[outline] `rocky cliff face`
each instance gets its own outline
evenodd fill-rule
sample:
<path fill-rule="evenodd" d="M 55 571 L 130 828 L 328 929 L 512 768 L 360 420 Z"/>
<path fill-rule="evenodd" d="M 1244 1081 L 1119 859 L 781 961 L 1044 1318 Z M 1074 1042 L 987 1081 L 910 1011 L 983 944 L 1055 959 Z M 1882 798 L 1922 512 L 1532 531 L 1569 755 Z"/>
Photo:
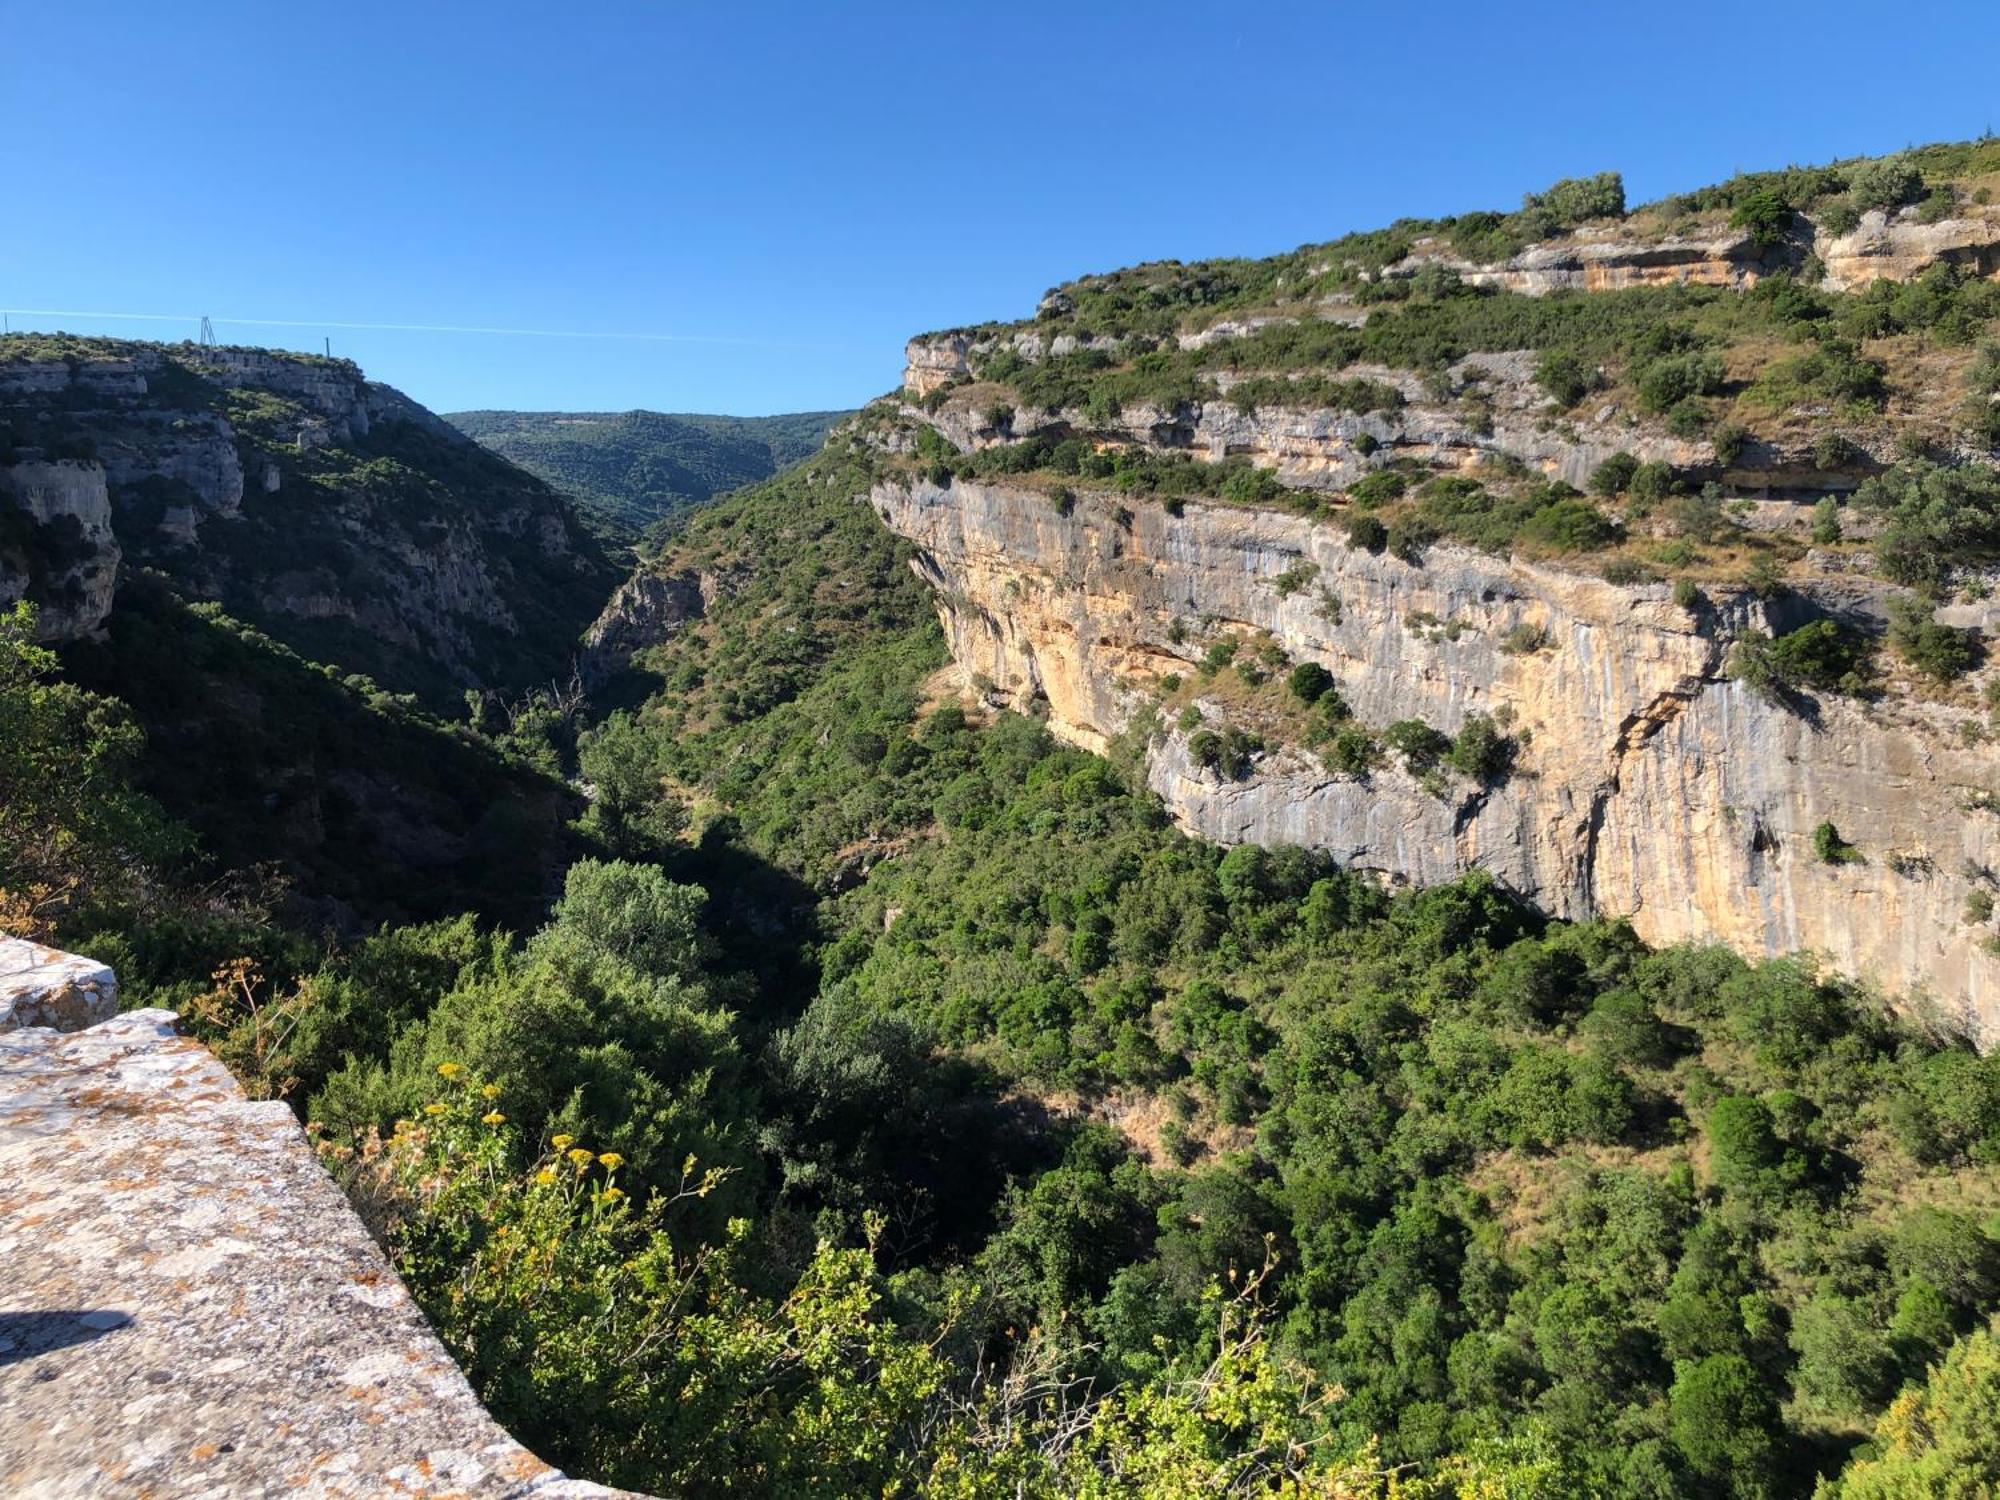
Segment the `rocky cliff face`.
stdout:
<path fill-rule="evenodd" d="M 1937 265 L 1953 264 L 1984 278 L 2000 270 L 2000 223 L 1986 210 L 1925 225 L 1907 212 L 1894 216 L 1878 210 L 1862 215 L 1858 227 L 1838 235 L 1806 218 L 1792 244 L 1766 248 L 1742 230 L 1702 239 L 1671 235 L 1645 239 L 1593 228 L 1527 249 L 1509 260 L 1482 264 L 1457 257 L 1436 243 L 1423 242 L 1410 256 L 1384 270 L 1390 279 L 1413 276 L 1426 265 L 1445 264 L 1473 284 L 1539 296 L 1562 291 L 1614 291 L 1637 287 L 1686 284 L 1747 288 L 1774 271 L 1798 269 L 1810 254 L 1823 267 L 1819 286 L 1828 291 L 1847 291 L 1877 280 L 1908 281 Z"/>
<path fill-rule="evenodd" d="M 914 479 L 880 483 L 871 498 L 887 525 L 917 545 L 959 668 L 993 702 L 1046 716 L 1056 734 L 1096 750 L 1140 724 L 1148 733 L 1147 777 L 1185 828 L 1222 842 L 1307 843 L 1398 881 L 1435 882 L 1477 866 L 1555 915 L 1625 914 L 1648 940 L 1717 939 L 1754 955 L 1811 950 L 1898 993 L 1927 997 L 1949 1025 L 2000 1042 L 2000 962 L 1986 949 L 1987 924 L 1964 921 L 1969 896 L 1994 889 L 2000 860 L 2000 750 L 1960 728 L 1971 712 L 1892 694 L 1873 704 L 1829 696 L 1786 707 L 1725 678 L 1726 643 L 1747 628 L 1781 630 L 1819 607 L 1871 616 L 1883 607 L 1879 589 L 1854 578 L 1801 579 L 1785 606 L 1722 589 L 1692 611 L 1675 605 L 1665 584 L 1621 586 L 1590 576 L 1437 545 L 1418 565 L 1352 548 L 1332 529 L 1297 515 L 1189 501 L 1180 516 L 1082 491 L 1067 514 L 1031 485 Z M 1477 712 L 1501 717 L 1522 744 L 1512 773 L 1493 787 L 1421 781 L 1396 767 L 1340 776 L 1297 747 L 1267 749 L 1240 780 L 1194 764 L 1187 730 L 1150 712 L 1171 675 L 1190 679 L 1210 642 L 1270 638 L 1292 659 L 1325 665 L 1364 724 L 1420 719 L 1449 734 Z M 1814 830 L 1829 821 L 1861 853 L 1859 862 L 1828 864 L 1815 850 Z M 1196 692 L 1195 705 L 1213 723 L 1231 711 Z"/>
<path fill-rule="evenodd" d="M 563 669 L 616 576 L 562 499 L 542 483 L 488 454 L 400 393 L 365 379 L 352 363 L 256 350 L 220 350 L 20 337 L 0 343 L 0 600 L 28 595 L 43 607 L 42 632 L 60 641 L 101 631 L 121 566 L 160 570 L 189 598 L 216 601 L 308 656 L 372 674 L 387 686 L 420 691 L 442 703 L 467 686 L 514 688 Z"/>
<path fill-rule="evenodd" d="M 0 605 L 31 596 L 39 605 L 38 635 L 45 640 L 71 640 L 97 634 L 109 613 L 121 555 L 113 524 L 104 468 L 90 463 L 30 461 L 0 467 Z"/>
<path fill-rule="evenodd" d="M 715 589 L 715 578 L 685 570 L 665 573 L 641 570 L 620 587 L 586 633 L 580 667 L 586 684 L 596 686 L 628 666 L 634 652 L 672 638 L 690 622 L 700 618 Z"/>

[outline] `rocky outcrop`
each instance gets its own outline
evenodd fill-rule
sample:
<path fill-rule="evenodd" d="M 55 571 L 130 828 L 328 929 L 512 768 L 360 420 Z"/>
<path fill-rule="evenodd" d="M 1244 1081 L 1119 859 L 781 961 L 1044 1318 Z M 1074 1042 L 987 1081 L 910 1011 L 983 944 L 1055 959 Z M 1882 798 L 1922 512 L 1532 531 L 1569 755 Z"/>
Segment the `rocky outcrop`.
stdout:
<path fill-rule="evenodd" d="M 1909 281 L 1938 265 L 1953 265 L 1983 279 L 2000 275 L 2000 215 L 1988 210 L 1927 224 L 1910 207 L 1891 214 L 1871 210 L 1849 234 L 1837 235 L 1801 216 L 1798 234 L 1780 246 L 1761 246 L 1748 230 L 1721 230 L 1705 235 L 1666 234 L 1642 238 L 1621 227 L 1591 226 L 1527 248 L 1505 260 L 1480 263 L 1456 252 L 1445 239 L 1419 238 L 1404 257 L 1376 273 L 1384 280 L 1405 281 L 1430 268 L 1452 271 L 1468 284 L 1538 297 L 1563 292 L 1604 292 L 1665 285 L 1703 285 L 1745 290 L 1773 272 L 1797 272 L 1816 256 L 1824 270 L 1819 286 L 1828 291 L 1854 290 L 1878 280 Z M 1030 362 L 1084 348 L 1118 351 L 1124 341 L 1103 335 L 1082 339 L 1046 328 L 990 327 L 922 335 L 906 344 L 903 387 L 918 399 L 971 377 L 977 360 L 1005 349 Z M 1296 321 L 1295 314 L 1253 313 L 1227 315 L 1175 335 L 1180 349 L 1195 349 L 1247 335 L 1273 322 Z M 1313 316 L 1351 323 L 1365 322 L 1366 311 L 1337 298 L 1311 309 Z M 1042 309 L 1066 314 L 1068 299 L 1057 294 Z"/>
<path fill-rule="evenodd" d="M 920 398 L 970 375 L 971 361 L 1001 351 L 1008 351 L 1032 363 L 1051 356 L 1059 357 L 1083 350 L 1116 352 L 1125 341 L 1116 337 L 1066 333 L 1050 334 L 1036 328 L 983 332 L 957 331 L 921 336 L 906 343 L 904 385 L 911 393 Z"/>
<path fill-rule="evenodd" d="M 112 511 L 103 468 L 95 463 L 30 461 L 0 467 L 0 606 L 28 596 L 40 607 L 36 633 L 44 640 L 68 640 L 97 635 L 109 613 L 122 553 L 112 527 Z"/>
<path fill-rule="evenodd" d="M 177 1036 L 171 1012 L 143 1009 L 69 1035 L 39 1028 L 0 1033 L 0 1259 L 15 1271 L 0 1322 L 0 1491 L 23 1500 L 63 1500 L 75 1496 L 192 1497 L 290 1494 L 372 1500 L 383 1495 L 583 1500 L 617 1493 L 566 1478 L 513 1441 L 489 1416 L 312 1150 L 286 1104 L 249 1102 L 222 1064 L 197 1043 Z"/>
<path fill-rule="evenodd" d="M 1616 291 L 1638 287 L 1681 284 L 1725 286 L 1740 289 L 1751 285 L 1771 268 L 1747 232 L 1732 232 L 1708 240 L 1671 236 L 1641 241 L 1615 231 L 1583 230 L 1571 236 L 1530 247 L 1506 261 L 1483 264 L 1455 255 L 1441 242 L 1420 242 L 1408 257 L 1383 269 L 1385 279 L 1405 279 L 1427 266 L 1440 265 L 1456 271 L 1466 283 L 1539 296 L 1561 291 Z"/>
<path fill-rule="evenodd" d="M 579 667 L 586 685 L 598 685 L 626 668 L 635 652 L 670 639 L 703 614 L 706 604 L 704 579 L 690 571 L 667 573 L 640 571 L 620 587 L 586 634 Z"/>
<path fill-rule="evenodd" d="M 30 1027 L 73 1031 L 109 1018 L 118 1010 L 116 978 L 109 967 L 29 941 L 0 936 L 0 1033 Z"/>
<path fill-rule="evenodd" d="M 1370 365 L 1350 366 L 1342 376 L 1392 388 L 1402 403 L 1392 409 L 1357 413 L 1311 406 L 1239 406 L 1226 397 L 1237 376 L 1216 377 L 1225 398 L 1167 406 L 1132 401 L 1109 419 L 1072 409 L 1046 414 L 1038 420 L 1017 414 L 1009 433 L 993 432 L 977 402 L 951 398 L 929 412 L 905 405 L 903 415 L 933 427 L 963 453 L 1026 436 L 1043 427 L 1083 431 L 1164 451 L 1185 451 L 1212 462 L 1242 456 L 1298 489 L 1337 491 L 1398 459 L 1450 470 L 1504 454 L 1582 489 L 1597 466 L 1618 452 L 1692 471 L 1714 463 L 1710 443 L 1674 437 L 1659 418 L 1642 417 L 1612 403 L 1588 404 L 1557 421 L 1549 419 L 1547 398 L 1531 378 L 1538 356 L 1530 350 L 1470 355 L 1449 367 L 1443 396 L 1409 371 Z M 1758 465 L 1749 482 L 1768 487 L 1776 480 L 1808 483 L 1816 490 L 1853 487 L 1854 479 L 1840 475 L 1828 486 L 1804 453 L 1798 474 L 1782 470 L 1783 456 L 1761 449 L 1745 459 Z"/>
<path fill-rule="evenodd" d="M 1830 291 L 1862 288 L 1877 280 L 1910 281 L 1938 264 L 1953 264 L 1982 279 L 2000 275 L 2000 226 L 1987 216 L 1946 219 L 1929 225 L 1916 221 L 1911 210 L 1894 217 L 1875 210 L 1863 215 L 1859 226 L 1843 237 L 1818 233 L 1812 248 L 1827 270 L 1823 286 Z"/>
<path fill-rule="evenodd" d="M 73 341 L 59 355 L 30 339 L 0 342 L 0 419 L 13 447 L 0 456 L 0 600 L 26 595 L 41 605 L 43 633 L 61 642 L 102 628 L 121 565 L 156 568 L 192 599 L 215 601 L 306 655 L 452 705 L 466 686 L 512 691 L 568 670 L 577 639 L 616 582 L 616 572 L 560 496 L 346 361 L 256 350 Z"/>
<path fill-rule="evenodd" d="M 1730 231 L 1707 239 L 1673 235 L 1641 240 L 1617 230 L 1589 229 L 1532 247 L 1505 261 L 1482 264 L 1454 255 L 1442 241 L 1421 241 L 1408 257 L 1384 269 L 1384 278 L 1404 280 L 1430 264 L 1448 267 L 1468 283 L 1538 296 L 1565 291 L 1614 291 L 1655 285 L 1688 284 L 1746 289 L 1776 270 L 1797 270 L 1808 252 L 1821 261 L 1825 291 L 1854 290 L 1878 280 L 1910 281 L 1937 265 L 1953 264 L 1980 278 L 2000 274 L 2000 223 L 1984 214 L 1923 224 L 1911 208 L 1892 214 L 1869 211 L 1854 230 L 1838 236 L 1802 217 L 1802 235 L 1786 246 L 1760 247 L 1747 230 Z"/>
<path fill-rule="evenodd" d="M 1391 879 L 1430 883 L 1476 866 L 1555 915 L 1626 914 L 1649 941 L 1720 940 L 1752 955 L 1814 950 L 1838 967 L 1935 1006 L 1947 1025 L 2000 1043 L 2000 962 L 1987 948 L 1990 923 L 1967 921 L 1968 896 L 2000 887 L 2000 748 L 1960 729 L 1967 712 L 1892 695 L 1873 705 L 1830 696 L 1788 705 L 1766 701 L 1723 675 L 1728 639 L 1747 628 L 1787 629 L 1815 608 L 1812 579 L 1784 606 L 1723 590 L 1692 612 L 1674 605 L 1664 584 L 1619 586 L 1594 577 L 1439 545 L 1418 565 L 1349 548 L 1336 530 L 1296 515 L 1188 501 L 1181 516 L 1085 491 L 1067 515 L 1028 485 L 912 482 L 878 484 L 871 498 L 887 524 L 917 546 L 959 669 L 996 703 L 1044 715 L 1062 738 L 1100 751 L 1140 721 L 1169 673 L 1190 677 L 1210 641 L 1271 637 L 1293 659 L 1327 666 L 1360 720 L 1377 727 L 1415 717 L 1451 734 L 1474 712 L 1501 716 L 1521 744 L 1513 773 L 1497 785 L 1421 783 L 1398 769 L 1335 776 L 1303 748 L 1272 748 L 1241 781 L 1194 765 L 1182 729 L 1161 723 L 1149 748 L 1147 777 L 1185 828 L 1222 842 L 1307 843 Z M 1827 579 L 1827 609 L 1879 614 L 1879 590 L 1862 578 Z M 1828 864 L 1815 853 L 1814 830 L 1829 821 L 1862 854 L 1859 863 Z M 1226 707 L 1204 704 L 1210 723 L 1227 722 Z"/>

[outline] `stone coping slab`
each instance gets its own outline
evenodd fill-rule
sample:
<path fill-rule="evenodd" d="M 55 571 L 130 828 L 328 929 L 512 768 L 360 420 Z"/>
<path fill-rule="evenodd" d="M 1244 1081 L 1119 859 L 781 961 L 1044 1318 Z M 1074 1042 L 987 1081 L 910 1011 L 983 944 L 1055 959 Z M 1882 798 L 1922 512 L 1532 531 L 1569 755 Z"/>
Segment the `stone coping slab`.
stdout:
<path fill-rule="evenodd" d="M 0 1033 L 24 1027 L 48 1027 L 71 1032 L 107 1019 L 117 1011 L 117 990 L 114 972 L 107 966 L 23 939 L 0 936 Z"/>
<path fill-rule="evenodd" d="M 282 1103 L 252 1103 L 212 1053 L 177 1034 L 171 1012 L 142 1009 L 72 1034 L 37 1028 L 0 1033 L 0 1261 L 9 1271 L 0 1293 L 0 1493 L 18 1500 L 70 1500 L 74 1497 L 496 1497 L 574 1500 L 622 1493 L 566 1478 L 511 1439 L 487 1413 Z"/>

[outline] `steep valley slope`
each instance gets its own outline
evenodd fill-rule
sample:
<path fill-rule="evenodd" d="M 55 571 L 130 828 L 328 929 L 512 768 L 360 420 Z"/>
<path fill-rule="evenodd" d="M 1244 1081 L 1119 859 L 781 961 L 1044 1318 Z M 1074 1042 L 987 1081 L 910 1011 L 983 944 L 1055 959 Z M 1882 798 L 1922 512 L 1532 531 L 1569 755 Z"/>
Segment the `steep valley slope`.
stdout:
<path fill-rule="evenodd" d="M 626 412 L 542 412 L 481 410 L 446 414 L 446 420 L 487 448 L 574 497 L 583 507 L 634 530 L 676 520 L 716 495 L 765 479 L 812 455 L 835 424 L 853 414 L 848 411 L 800 412 L 759 418 L 635 410 Z"/>
<path fill-rule="evenodd" d="M 1150 265 L 1057 287 L 1032 320 L 913 339 L 902 394 L 862 419 L 894 466 L 871 493 L 883 521 L 914 544 L 967 688 L 1093 750 L 1136 739 L 1151 783 L 1185 828 L 1218 841 L 1312 845 L 1397 882 L 1433 883 L 1478 867 L 1555 915 L 1626 914 L 1648 941 L 1720 940 L 1753 955 L 1809 950 L 1989 1044 L 2000 1039 L 2000 944 L 1991 923 L 2000 862 L 2000 750 L 1988 719 L 2000 678 L 1984 661 L 1999 612 L 1998 356 L 1976 349 L 2000 313 L 2000 211 L 1987 205 L 2000 154 L 1991 144 L 1755 177 L 1626 214 L 1621 190 L 1571 225 L 1537 212 L 1405 225 L 1264 261 Z"/>
<path fill-rule="evenodd" d="M 461 720 L 467 693 L 495 705 L 573 675 L 584 628 L 615 584 L 616 569 L 561 496 L 346 362 L 264 351 L 18 334 L 0 342 L 0 607 L 25 599 L 76 680 L 125 702 L 146 736 L 139 783 L 197 837 L 196 871 L 246 872 L 295 903 L 312 926 L 462 911 L 526 920 L 539 913 L 569 857 L 579 796 L 545 769 L 499 754 Z"/>
<path fill-rule="evenodd" d="M 468 687 L 512 693 L 569 670 L 577 638 L 615 582 L 616 570 L 561 496 L 345 361 L 259 350 L 168 346 L 20 334 L 0 342 L 0 600 L 28 596 L 41 606 L 45 636 L 62 641 L 94 635 L 110 615 L 121 570 L 155 569 L 191 600 L 214 602 L 313 659 L 336 663 L 439 706 L 454 705 Z"/>

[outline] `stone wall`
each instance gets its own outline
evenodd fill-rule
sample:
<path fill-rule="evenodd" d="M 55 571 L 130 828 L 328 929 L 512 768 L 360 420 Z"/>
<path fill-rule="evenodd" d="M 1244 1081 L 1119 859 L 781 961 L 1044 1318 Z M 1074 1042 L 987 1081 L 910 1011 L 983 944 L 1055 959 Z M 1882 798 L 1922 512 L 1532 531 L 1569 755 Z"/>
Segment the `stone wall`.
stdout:
<path fill-rule="evenodd" d="M 11 1272 L 0 1298 L 0 1493 L 18 1500 L 294 1495 L 362 1500 L 391 1495 L 576 1500 L 620 1493 L 566 1478 L 513 1441 L 487 1413 L 314 1153 L 286 1104 L 250 1102 L 223 1065 L 196 1042 L 178 1036 L 170 1012 L 141 1009 L 72 1033 L 36 1028 L 0 1032 L 0 1260 Z M 38 968 L 95 970 L 88 961 L 60 955 Z"/>

